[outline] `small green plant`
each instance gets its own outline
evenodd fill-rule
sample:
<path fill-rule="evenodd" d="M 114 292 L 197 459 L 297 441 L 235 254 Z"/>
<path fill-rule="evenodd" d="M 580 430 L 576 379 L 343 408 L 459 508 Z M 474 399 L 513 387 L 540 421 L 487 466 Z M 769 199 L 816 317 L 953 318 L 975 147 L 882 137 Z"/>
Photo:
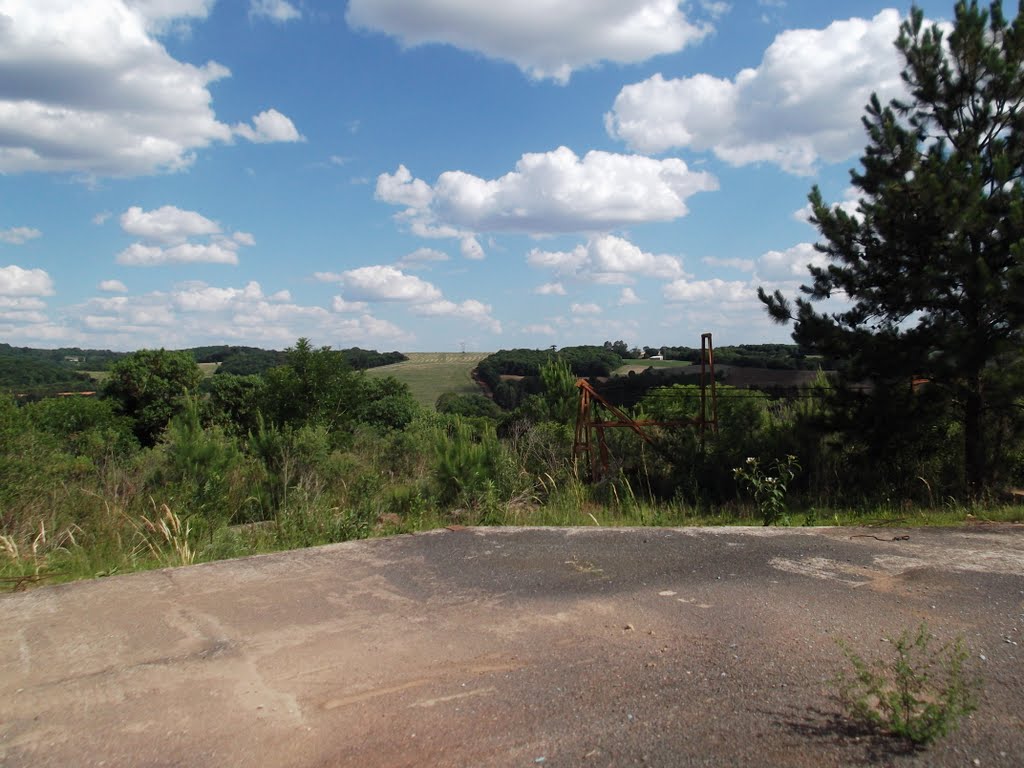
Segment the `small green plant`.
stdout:
<path fill-rule="evenodd" d="M 773 462 L 770 474 L 762 468 L 758 459 L 750 456 L 746 461 L 746 465 L 734 468 L 733 473 L 738 482 L 746 486 L 753 496 L 764 525 L 780 524 L 789 526 L 790 522 L 786 502 L 788 485 L 801 468 L 796 456 L 790 454 L 783 459 L 777 459 Z"/>
<path fill-rule="evenodd" d="M 843 672 L 836 680 L 841 704 L 852 719 L 873 728 L 879 728 L 918 745 L 926 745 L 954 730 L 960 719 L 976 709 L 980 680 L 972 675 L 966 664 L 969 655 L 961 637 L 935 650 L 932 644 L 935 639 L 923 622 L 916 632 L 906 630 L 891 644 L 896 656 L 889 661 L 871 664 L 840 642 L 854 673 Z"/>

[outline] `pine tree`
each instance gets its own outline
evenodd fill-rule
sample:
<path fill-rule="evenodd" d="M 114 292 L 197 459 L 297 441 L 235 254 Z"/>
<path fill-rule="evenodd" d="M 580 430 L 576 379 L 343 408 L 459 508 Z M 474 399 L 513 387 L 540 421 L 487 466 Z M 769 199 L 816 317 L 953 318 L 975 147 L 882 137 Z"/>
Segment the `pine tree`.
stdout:
<path fill-rule="evenodd" d="M 965 473 L 971 496 L 981 496 L 992 471 L 985 426 L 987 412 L 1012 405 L 1021 392 L 1005 373 L 1020 361 L 1024 314 L 1024 1 L 1010 22 L 997 1 L 986 10 L 963 0 L 955 5 L 955 21 L 947 36 L 939 25 L 925 25 L 922 11 L 915 6 L 902 26 L 896 46 L 904 61 L 903 77 L 909 97 L 884 106 L 873 95 L 863 119 L 869 141 L 859 169 L 850 172 L 861 201 L 854 215 L 826 204 L 816 186 L 810 194 L 814 223 L 823 237 L 816 247 L 831 260 L 825 268 L 809 267 L 813 281 L 793 305 L 780 293 L 758 292 L 773 320 L 794 323 L 793 339 L 809 350 L 850 360 L 849 379 L 895 382 L 921 376 L 948 393 L 963 424 Z M 817 312 L 813 302 L 834 296 L 848 299 L 848 310 L 833 313 Z"/>

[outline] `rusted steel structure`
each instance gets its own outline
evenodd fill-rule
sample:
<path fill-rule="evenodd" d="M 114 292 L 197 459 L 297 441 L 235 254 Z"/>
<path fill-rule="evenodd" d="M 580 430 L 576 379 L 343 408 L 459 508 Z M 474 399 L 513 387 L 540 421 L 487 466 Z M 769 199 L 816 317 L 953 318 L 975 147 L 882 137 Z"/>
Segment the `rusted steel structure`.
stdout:
<path fill-rule="evenodd" d="M 656 443 L 645 427 L 692 426 L 699 430 L 702 452 L 705 446 L 706 434 L 709 427 L 716 435 L 718 430 L 717 395 L 715 376 L 712 333 L 703 333 L 701 338 L 700 413 L 696 418 L 682 421 L 638 420 L 633 419 L 602 397 L 586 379 L 580 378 L 575 385 L 580 391 L 573 451 L 574 458 L 582 459 L 590 465 L 592 480 L 599 480 L 608 474 L 610 458 L 605 433 L 606 429 L 623 428 L 630 429 L 651 446 L 657 448 Z M 603 416 L 597 412 L 599 408 L 606 412 Z M 707 392 L 710 381 L 710 398 Z"/>

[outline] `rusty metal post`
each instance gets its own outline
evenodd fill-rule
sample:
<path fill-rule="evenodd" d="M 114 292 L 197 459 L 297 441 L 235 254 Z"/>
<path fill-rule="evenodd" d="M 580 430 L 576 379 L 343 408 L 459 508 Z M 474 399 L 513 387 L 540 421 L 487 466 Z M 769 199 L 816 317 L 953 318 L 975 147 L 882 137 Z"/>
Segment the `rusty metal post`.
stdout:
<path fill-rule="evenodd" d="M 702 334 L 702 352 L 706 341 L 709 371 L 711 382 L 712 420 L 713 434 L 718 434 L 717 387 L 715 374 L 714 357 L 712 334 L 709 332 Z"/>
<path fill-rule="evenodd" d="M 710 421 L 714 434 L 718 433 L 717 395 L 714 364 L 712 333 L 702 333 L 701 338 L 701 372 L 700 377 L 701 395 L 700 406 L 701 410 L 700 419 L 700 442 L 701 452 L 705 452 L 706 438 L 706 428 L 708 423 L 707 390 L 707 376 L 710 372 L 711 383 L 712 417 Z"/>
<path fill-rule="evenodd" d="M 586 456 L 587 463 L 589 463 L 592 479 L 596 480 L 599 476 L 599 462 L 592 445 L 593 417 L 593 402 L 589 385 L 584 379 L 579 379 L 576 385 L 580 390 L 580 397 L 578 409 L 573 451 L 575 457 Z M 602 452 L 606 451 L 602 441 Z"/>

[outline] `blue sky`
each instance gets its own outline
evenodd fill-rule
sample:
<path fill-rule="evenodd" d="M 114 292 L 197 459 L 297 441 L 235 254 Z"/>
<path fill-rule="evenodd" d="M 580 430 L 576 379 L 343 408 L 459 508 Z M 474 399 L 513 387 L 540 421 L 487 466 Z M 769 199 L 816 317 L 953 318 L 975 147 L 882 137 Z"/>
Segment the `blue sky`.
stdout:
<path fill-rule="evenodd" d="M 852 206 L 848 175 L 865 143 L 859 117 L 872 90 L 885 99 L 900 95 L 899 64 L 892 42 L 909 7 L 865 0 L 519 0 L 511 4 L 476 0 L 0 0 L 0 340 L 15 345 L 128 349 L 228 343 L 283 348 L 305 335 L 318 345 L 423 351 L 561 346 L 623 339 L 631 345 L 697 345 L 701 331 L 712 331 L 718 345 L 788 340 L 788 329 L 771 325 L 755 296 L 757 285 L 794 294 L 813 259 L 816 231 L 802 219 L 807 193 L 817 183 L 829 201 Z M 952 3 L 919 2 L 930 19 L 949 18 Z"/>

